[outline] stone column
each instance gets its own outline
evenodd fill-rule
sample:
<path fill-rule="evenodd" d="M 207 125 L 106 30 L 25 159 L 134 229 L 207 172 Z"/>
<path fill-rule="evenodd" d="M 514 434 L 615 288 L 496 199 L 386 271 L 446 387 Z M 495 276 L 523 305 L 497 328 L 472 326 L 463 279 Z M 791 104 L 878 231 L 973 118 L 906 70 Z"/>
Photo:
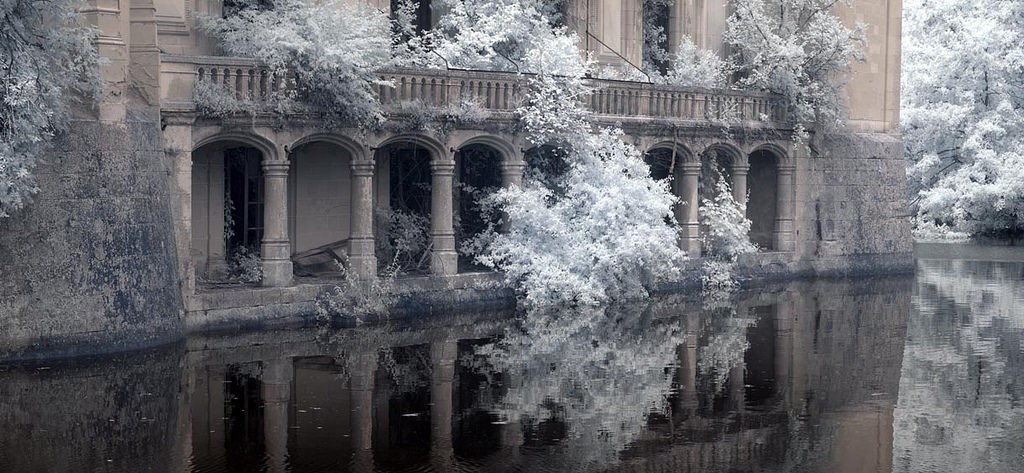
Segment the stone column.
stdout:
<path fill-rule="evenodd" d="M 288 207 L 287 203 L 289 162 L 285 160 L 267 160 L 263 162 L 264 176 L 264 233 L 262 243 L 263 286 L 287 286 L 292 284 L 293 270 L 290 255 L 291 250 L 288 233 Z"/>
<path fill-rule="evenodd" d="M 373 407 L 374 374 L 377 366 L 377 355 L 376 352 L 355 356 L 352 375 L 350 379 L 351 408 L 350 421 L 352 427 L 351 444 L 353 452 L 353 471 L 371 471 L 373 466 L 372 449 L 373 417 L 372 413 Z"/>
<path fill-rule="evenodd" d="M 684 343 L 676 349 L 679 356 L 679 411 L 685 413 L 687 418 L 694 416 L 699 406 L 699 398 L 697 390 L 697 350 L 698 346 L 697 327 L 688 326 L 685 334 Z"/>
<path fill-rule="evenodd" d="M 776 211 L 777 215 L 774 232 L 774 242 L 776 251 L 795 251 L 795 244 L 793 231 L 794 201 L 793 197 L 795 190 L 795 165 L 780 163 L 777 170 L 777 196 Z"/>
<path fill-rule="evenodd" d="M 746 155 L 733 159 L 730 170 L 732 179 L 732 187 L 734 199 L 741 204 L 744 209 L 747 207 L 747 178 L 749 171 L 749 161 Z"/>
<path fill-rule="evenodd" d="M 676 217 L 681 229 L 679 241 L 679 246 L 692 257 L 699 257 L 701 252 L 699 236 L 698 209 L 698 182 L 701 166 L 699 162 L 684 162 L 679 167 L 681 176 L 677 176 L 679 195 L 681 202 L 676 208 Z"/>
<path fill-rule="evenodd" d="M 521 187 L 522 185 L 523 173 L 526 166 L 521 153 L 513 159 L 515 160 L 502 162 L 502 188 L 509 188 L 514 186 Z M 503 212 L 502 217 L 501 232 L 508 232 L 509 224 L 507 215 Z"/>
<path fill-rule="evenodd" d="M 451 471 L 453 454 L 452 438 L 453 394 L 453 385 L 455 373 L 455 362 L 457 355 L 457 341 L 431 342 L 430 349 L 431 363 L 432 367 L 431 374 L 431 457 L 434 467 L 439 471 Z"/>
<path fill-rule="evenodd" d="M 264 438 L 268 456 L 269 471 L 275 473 L 288 471 L 287 459 L 288 455 L 287 447 L 289 428 L 289 405 L 294 371 L 291 358 L 268 361 L 264 366 L 262 381 L 262 386 L 264 426 Z"/>
<path fill-rule="evenodd" d="M 455 238 L 453 222 L 453 183 L 455 164 L 453 156 L 448 152 L 443 156 L 435 156 L 431 162 L 432 180 L 431 209 L 431 233 L 432 245 L 431 268 L 433 275 L 451 275 L 457 273 L 457 255 L 455 249 Z"/>
<path fill-rule="evenodd" d="M 372 159 L 358 160 L 354 159 L 351 164 L 352 177 L 349 249 L 349 258 L 350 270 L 361 278 L 371 278 L 377 274 L 377 261 L 375 255 L 373 225 L 373 185 L 374 163 Z"/>
<path fill-rule="evenodd" d="M 510 161 L 503 161 L 501 170 L 502 180 L 502 187 L 507 188 L 514 186 L 522 186 L 523 173 L 526 166 L 522 156 L 518 156 L 517 159 Z"/>

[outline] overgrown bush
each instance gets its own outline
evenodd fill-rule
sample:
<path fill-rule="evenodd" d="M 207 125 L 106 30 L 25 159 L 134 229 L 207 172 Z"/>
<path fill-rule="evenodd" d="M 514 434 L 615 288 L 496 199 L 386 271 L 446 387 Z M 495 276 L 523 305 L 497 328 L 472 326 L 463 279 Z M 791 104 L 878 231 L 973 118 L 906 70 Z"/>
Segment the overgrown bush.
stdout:
<path fill-rule="evenodd" d="M 337 264 L 341 282 L 319 293 L 315 300 L 316 318 L 319 324 L 327 327 L 336 318 L 350 319 L 359 325 L 369 316 L 385 316 L 395 300 L 395 282 L 399 269 L 398 259 L 393 259 L 387 265 L 380 275 L 364 278 L 350 271 L 347 260 Z"/>
<path fill-rule="evenodd" d="M 3 21 L 0 31 L 0 142 L 0 218 L 6 217 L 28 204 L 38 189 L 33 174 L 34 169 L 50 146 L 55 136 L 65 129 L 70 119 L 70 107 L 75 100 L 83 99 L 90 103 L 101 95 L 103 85 L 99 69 L 100 60 L 93 43 L 97 30 L 81 26 L 80 2 L 71 0 L 8 0 L 0 4 L 0 17 Z"/>

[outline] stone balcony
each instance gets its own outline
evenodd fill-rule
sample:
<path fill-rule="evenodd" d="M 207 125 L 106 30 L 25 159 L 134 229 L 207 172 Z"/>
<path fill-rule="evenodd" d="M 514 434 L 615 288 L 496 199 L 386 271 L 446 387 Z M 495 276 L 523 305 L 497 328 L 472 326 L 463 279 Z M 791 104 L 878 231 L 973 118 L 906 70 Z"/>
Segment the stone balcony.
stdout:
<path fill-rule="evenodd" d="M 750 128 L 786 128 L 786 104 L 782 98 L 765 93 L 735 90 L 694 88 L 615 80 L 591 79 L 589 83 L 594 89 L 588 104 L 596 119 L 603 122 L 616 122 L 652 120 L 696 123 L 715 122 Z M 515 73 L 460 70 L 394 69 L 381 71 L 381 76 L 392 84 L 376 86 L 385 111 L 400 113 L 399 106 L 417 101 L 428 107 L 441 108 L 474 102 L 495 117 L 509 117 L 521 101 L 528 76 Z M 193 91 L 197 82 L 209 81 L 220 84 L 237 98 L 258 103 L 266 101 L 275 91 L 289 87 L 288 80 L 273 79 L 267 69 L 251 59 L 232 57 L 163 55 L 161 74 L 161 107 L 166 112 L 195 112 Z"/>

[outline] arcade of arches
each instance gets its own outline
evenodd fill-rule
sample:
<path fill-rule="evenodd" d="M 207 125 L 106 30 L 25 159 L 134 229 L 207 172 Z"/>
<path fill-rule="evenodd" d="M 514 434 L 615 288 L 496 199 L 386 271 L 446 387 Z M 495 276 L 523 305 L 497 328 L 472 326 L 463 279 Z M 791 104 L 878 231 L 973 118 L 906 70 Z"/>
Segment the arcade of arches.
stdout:
<path fill-rule="evenodd" d="M 406 270 L 445 275 L 476 269 L 469 258 L 460 258 L 457 249 L 462 242 L 497 222 L 481 212 L 478 199 L 498 188 L 521 184 L 526 168 L 558 166 L 557 148 L 541 146 L 522 151 L 496 137 L 475 137 L 449 149 L 424 136 L 405 135 L 390 138 L 372 148 L 322 136 L 299 141 L 284 153 L 257 140 L 240 137 L 206 140 L 192 151 L 191 190 L 191 257 L 198 279 L 217 280 L 227 277 L 230 260 L 240 252 L 259 256 L 264 267 L 263 285 L 290 286 L 294 275 L 320 275 L 337 270 L 337 263 L 346 263 L 357 275 L 373 275 L 389 261 L 388 242 L 374 239 L 385 233 L 386 216 L 398 212 L 423 225 L 418 231 L 423 242 L 418 253 L 405 254 Z M 651 146 L 646 156 L 653 178 L 670 180 L 673 193 L 681 200 L 674 213 L 680 226 L 679 246 L 693 256 L 701 253 L 697 212 L 702 184 L 700 163 L 719 160 L 737 198 L 748 197 L 747 216 L 752 220 L 751 240 L 765 251 L 793 251 L 793 168 L 781 153 L 764 146 L 746 154 L 731 146 L 711 145 L 697 155 L 684 146 L 668 144 Z"/>

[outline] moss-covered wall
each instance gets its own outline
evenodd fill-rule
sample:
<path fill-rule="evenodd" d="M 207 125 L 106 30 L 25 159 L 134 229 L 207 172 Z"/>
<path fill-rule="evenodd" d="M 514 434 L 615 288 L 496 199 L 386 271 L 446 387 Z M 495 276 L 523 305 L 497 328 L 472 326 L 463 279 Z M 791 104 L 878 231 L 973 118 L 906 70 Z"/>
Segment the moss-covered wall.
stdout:
<path fill-rule="evenodd" d="M 54 144 L 46 160 L 35 170 L 40 190 L 33 203 L 9 218 L 0 219 L 0 359 L 119 350 L 165 342 L 181 336 L 182 307 L 169 203 L 169 167 L 162 148 L 159 123 L 156 119 L 129 120 L 126 126 L 112 126 L 93 121 L 76 121 Z"/>

